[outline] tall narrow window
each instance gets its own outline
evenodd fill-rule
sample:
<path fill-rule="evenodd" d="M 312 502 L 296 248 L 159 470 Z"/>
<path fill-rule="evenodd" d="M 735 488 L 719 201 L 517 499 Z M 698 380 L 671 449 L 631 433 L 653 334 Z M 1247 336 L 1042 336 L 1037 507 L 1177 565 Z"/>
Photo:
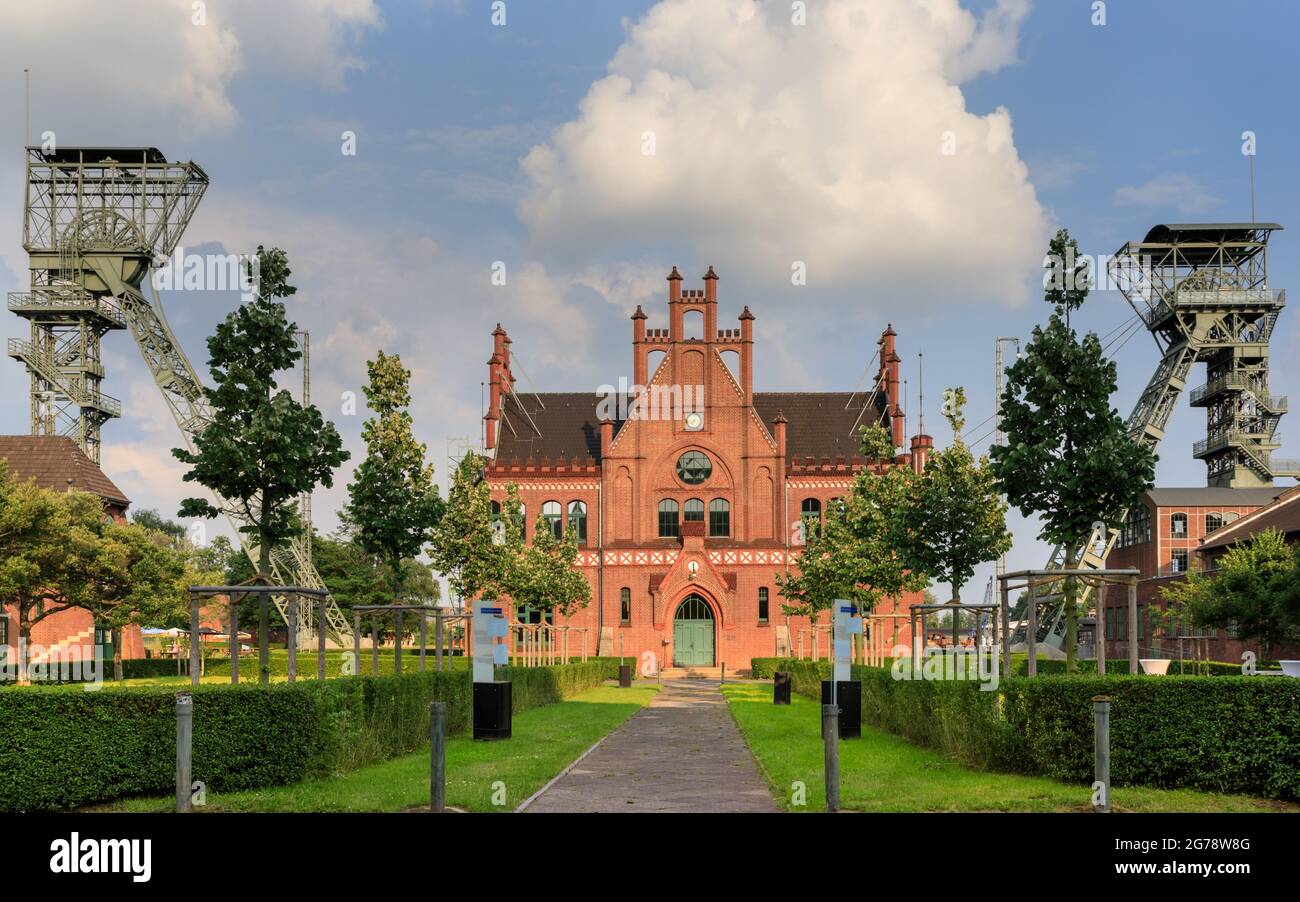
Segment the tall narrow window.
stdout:
<path fill-rule="evenodd" d="M 767 587 L 760 587 L 758 590 L 758 623 L 767 623 L 769 619 L 769 591 Z"/>
<path fill-rule="evenodd" d="M 1170 573 L 1175 574 L 1187 573 L 1188 568 L 1188 551 L 1185 549 L 1176 549 L 1171 552 L 1171 558 Z"/>
<path fill-rule="evenodd" d="M 561 540 L 563 536 L 562 511 L 560 503 L 553 501 L 546 501 L 542 507 L 542 515 L 547 527 L 556 540 Z"/>
<path fill-rule="evenodd" d="M 1178 512 L 1171 515 L 1171 532 L 1173 537 L 1186 537 L 1188 534 L 1188 518 L 1186 513 Z"/>
<path fill-rule="evenodd" d="M 703 500 L 696 498 L 686 500 L 683 507 L 683 519 L 687 522 L 703 522 L 705 518 L 705 506 Z"/>
<path fill-rule="evenodd" d="M 658 510 L 658 536 L 665 538 L 680 538 L 679 508 L 676 500 L 666 499 L 659 503 Z"/>
<path fill-rule="evenodd" d="M 620 589 L 620 622 L 628 625 L 631 621 L 631 596 L 629 588 L 624 587 Z"/>
<path fill-rule="evenodd" d="M 726 537 L 730 535 L 729 503 L 724 499 L 715 499 L 709 503 L 709 537 Z"/>
<path fill-rule="evenodd" d="M 815 534 L 820 530 L 822 506 L 820 500 L 816 498 L 805 498 L 801 505 L 801 517 L 805 523 L 805 527 L 809 535 Z"/>
<path fill-rule="evenodd" d="M 576 539 L 576 543 L 580 546 L 587 546 L 587 511 L 585 503 L 580 501 L 574 501 L 569 504 L 568 517 L 568 526 L 571 535 Z"/>
<path fill-rule="evenodd" d="M 527 533 L 527 518 L 526 507 L 521 501 L 516 523 L 521 541 L 526 541 Z"/>
<path fill-rule="evenodd" d="M 1205 519 L 1205 530 L 1207 535 L 1221 528 L 1224 524 L 1223 517 L 1218 513 L 1208 513 Z"/>

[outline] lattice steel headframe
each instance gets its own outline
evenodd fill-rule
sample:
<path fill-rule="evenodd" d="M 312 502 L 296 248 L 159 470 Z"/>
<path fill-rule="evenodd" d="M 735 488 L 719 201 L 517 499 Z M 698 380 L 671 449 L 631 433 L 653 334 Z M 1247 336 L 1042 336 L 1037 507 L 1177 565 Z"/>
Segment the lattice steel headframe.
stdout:
<path fill-rule="evenodd" d="M 171 256 L 208 185 L 207 174 L 194 162 L 170 162 L 155 148 L 63 148 L 53 152 L 30 146 L 26 152 L 23 245 L 29 255 L 30 288 L 9 295 L 8 308 L 31 322 L 31 340 L 10 340 L 8 353 L 26 365 L 31 379 L 31 433 L 70 435 L 97 464 L 100 459 L 100 425 L 121 413 L 121 403 L 99 391 L 105 375 L 100 354 L 100 340 L 109 330 L 129 328 L 189 448 L 211 419 L 201 382 L 170 327 L 160 305 L 146 297 L 152 265 Z M 273 569 L 280 584 L 325 588 L 310 559 L 305 537 L 272 554 Z M 328 623 L 335 640 L 346 646 L 352 629 L 332 599 L 327 599 Z M 248 520 L 219 497 L 216 502 L 237 529 Z M 259 552 L 245 540 L 245 550 L 256 564 Z M 305 623 L 315 623 L 308 610 L 303 612 Z"/>
<path fill-rule="evenodd" d="M 1157 341 L 1164 357 L 1127 422 L 1132 438 L 1154 446 L 1162 436 L 1194 363 L 1206 364 L 1207 382 L 1190 393 L 1190 404 L 1206 409 L 1207 437 L 1195 443 L 1192 455 L 1207 462 L 1207 485 L 1228 487 L 1269 486 L 1275 477 L 1300 475 L 1300 462 L 1275 459 L 1277 424 L 1287 409 L 1287 398 L 1270 394 L 1268 383 L 1269 341 L 1285 299 L 1285 291 L 1269 286 L 1267 256 L 1269 236 L 1283 227 L 1272 222 L 1153 225 L 1143 241 L 1124 244 L 1109 265 L 1113 279 Z"/>
<path fill-rule="evenodd" d="M 100 390 L 105 373 L 100 352 L 101 339 L 108 331 L 127 327 L 128 319 L 115 290 L 115 282 L 138 290 L 154 257 L 168 255 L 176 245 L 206 187 L 208 177 L 193 163 L 169 163 L 153 148 L 70 148 L 52 152 L 31 146 L 26 151 L 23 245 L 30 257 L 29 290 L 9 294 L 8 309 L 30 321 L 30 340 L 10 339 L 8 354 L 26 365 L 30 378 L 31 433 L 71 436 L 97 464 L 100 459 L 100 425 L 121 413 L 121 403 Z M 95 257 L 107 274 L 87 261 Z M 193 397 L 196 384 L 185 387 Z"/>

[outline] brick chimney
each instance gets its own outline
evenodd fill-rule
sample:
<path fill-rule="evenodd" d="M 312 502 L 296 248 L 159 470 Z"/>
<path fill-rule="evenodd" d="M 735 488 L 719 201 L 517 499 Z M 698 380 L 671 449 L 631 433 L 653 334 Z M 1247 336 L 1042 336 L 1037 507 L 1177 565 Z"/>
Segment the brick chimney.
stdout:
<path fill-rule="evenodd" d="M 711 265 L 704 276 L 705 290 L 704 327 L 704 341 L 711 342 L 718 340 L 717 317 L 717 287 L 718 276 Z"/>
<path fill-rule="evenodd" d="M 675 342 L 682 340 L 684 331 L 683 310 L 681 305 L 682 291 L 681 285 L 682 277 L 675 265 L 667 278 L 669 285 L 669 314 L 670 318 L 669 329 L 669 340 Z"/>
<path fill-rule="evenodd" d="M 931 436 L 923 434 L 914 435 L 911 441 L 911 461 L 914 472 L 919 475 L 924 471 L 933 447 L 933 440 Z"/>
<path fill-rule="evenodd" d="M 501 418 L 501 406 L 505 395 L 513 391 L 514 379 L 510 370 L 510 347 L 511 341 L 499 322 L 492 333 L 493 339 L 493 353 L 488 362 L 489 372 L 489 397 L 488 410 L 484 417 L 485 423 L 484 445 L 487 450 L 496 448 L 498 433 L 498 424 Z"/>
<path fill-rule="evenodd" d="M 905 442 L 905 415 L 901 405 L 900 380 L 900 369 L 901 357 L 897 354 L 895 342 L 896 333 L 889 324 L 879 340 L 881 365 L 878 375 L 878 384 L 884 394 L 886 411 L 890 419 L 892 444 L 895 449 L 901 449 Z"/>
<path fill-rule="evenodd" d="M 634 369 L 633 380 L 634 384 L 644 386 L 648 378 L 648 353 L 644 345 L 645 337 L 647 316 L 639 304 L 631 317 L 633 324 L 633 339 Z"/>
<path fill-rule="evenodd" d="M 613 432 L 613 422 L 609 419 L 604 419 L 599 423 L 600 433 L 600 452 L 602 461 L 608 456 L 612 442 Z"/>
<path fill-rule="evenodd" d="M 744 393 L 746 405 L 752 405 L 753 399 L 753 342 L 752 325 L 755 318 L 746 305 L 739 317 L 741 333 L 740 372 L 741 387 Z"/>
<path fill-rule="evenodd" d="M 779 410 L 774 422 L 775 437 L 778 455 L 782 460 L 783 466 L 787 456 L 787 420 L 784 415 L 783 411 Z"/>

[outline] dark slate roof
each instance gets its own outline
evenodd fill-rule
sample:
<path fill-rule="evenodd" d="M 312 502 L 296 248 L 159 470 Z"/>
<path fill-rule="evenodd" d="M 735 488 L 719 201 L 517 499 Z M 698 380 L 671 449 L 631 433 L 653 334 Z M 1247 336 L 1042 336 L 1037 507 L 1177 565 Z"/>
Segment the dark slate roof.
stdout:
<path fill-rule="evenodd" d="M 9 475 L 23 481 L 33 478 L 38 486 L 65 491 L 69 487 L 96 494 L 109 503 L 124 508 L 131 503 L 122 492 L 85 454 L 70 438 L 61 436 L 0 435 L 0 459 L 7 460 Z"/>
<path fill-rule="evenodd" d="M 1170 507 L 1185 506 L 1189 507 L 1224 506 L 1262 506 L 1272 503 L 1276 497 L 1286 491 L 1285 487 L 1235 488 L 1228 487 L 1159 487 L 1148 490 L 1147 494 L 1157 507 Z"/>
<path fill-rule="evenodd" d="M 502 403 L 503 419 L 500 426 L 496 459 L 501 462 L 548 459 L 554 462 L 600 458 L 599 422 L 596 416 L 597 398 L 594 393 L 520 393 L 506 396 Z M 857 426 L 878 422 L 888 426 L 888 417 L 882 418 L 883 401 L 879 393 L 873 399 L 870 392 L 808 392 L 754 393 L 754 408 L 770 433 L 775 435 L 774 419 L 782 412 L 787 420 L 787 451 L 789 461 L 813 456 L 819 464 L 825 456 L 834 462 L 840 454 L 849 460 L 861 450 Z M 615 422 L 615 435 L 624 423 Z"/>
<path fill-rule="evenodd" d="M 774 421 L 778 413 L 783 413 L 787 421 L 787 460 L 803 460 L 811 455 L 819 465 L 826 456 L 834 463 L 840 454 L 849 459 L 860 453 L 861 443 L 858 427 L 877 423 L 889 427 L 889 418 L 883 415 L 883 399 L 878 392 L 873 399 L 870 392 L 793 392 L 759 393 L 754 394 L 754 407 L 771 434 L 775 432 Z M 867 409 L 868 399 L 872 405 Z"/>
<path fill-rule="evenodd" d="M 1275 529 L 1285 534 L 1300 534 L 1300 486 L 1284 490 L 1282 495 L 1272 503 L 1255 511 L 1220 529 L 1200 545 L 1200 550 L 1222 547 L 1245 540 L 1269 528 Z"/>

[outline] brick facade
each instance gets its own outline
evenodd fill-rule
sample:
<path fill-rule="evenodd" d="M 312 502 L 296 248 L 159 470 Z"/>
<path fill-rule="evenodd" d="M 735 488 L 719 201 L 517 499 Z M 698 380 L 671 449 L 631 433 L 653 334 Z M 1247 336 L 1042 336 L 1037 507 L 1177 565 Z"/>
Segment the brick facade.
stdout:
<path fill-rule="evenodd" d="M 1284 488 L 1243 489 L 1217 488 L 1154 489 L 1144 494 L 1135 513 L 1145 515 L 1150 529 L 1134 528 L 1142 520 L 1131 514 L 1120 542 L 1107 558 L 1107 568 L 1136 568 L 1142 574 L 1138 585 L 1139 641 L 1141 657 L 1172 657 L 1206 655 L 1212 660 L 1233 663 L 1241 662 L 1244 651 L 1262 654 L 1257 641 L 1242 642 L 1222 630 L 1203 630 L 1199 638 L 1178 640 L 1173 631 L 1150 626 L 1151 613 L 1168 607 L 1160 591 L 1172 582 L 1184 578 L 1178 573 L 1201 568 L 1200 545 L 1217 530 L 1271 503 Z M 1108 591 L 1107 657 L 1127 657 L 1127 595 L 1120 587 Z M 1280 646 L 1273 651 L 1276 658 L 1300 658 L 1300 646 Z"/>
<path fill-rule="evenodd" d="M 590 638 L 605 637 L 599 651 L 669 666 L 675 661 L 674 616 L 686 598 L 697 595 L 707 606 L 713 622 L 713 664 L 747 670 L 751 658 L 796 649 L 807 619 L 784 616 L 776 578 L 796 566 L 805 503 L 824 513 L 833 499 L 847 495 L 861 467 L 911 465 L 911 455 L 903 453 L 904 425 L 894 330 L 887 329 L 878 342 L 880 365 L 872 390 L 855 393 L 754 393 L 752 313 L 745 307 L 734 330 L 717 328 L 717 277 L 710 268 L 702 290 L 683 291 L 676 268 L 669 277 L 669 329 L 647 329 L 643 310 L 633 313 L 631 410 L 602 417 L 597 394 L 526 394 L 515 391 L 508 334 L 498 326 L 489 367 L 490 396 L 484 440 L 492 459 L 487 475 L 495 502 L 504 502 L 509 484 L 517 485 L 524 508 L 529 542 L 539 512 L 559 511 L 562 529 L 572 529 L 571 513 L 580 504 L 587 522 L 578 562 L 592 587 L 592 605 L 559 623 L 588 629 Z M 893 461 L 869 462 L 858 456 L 858 424 L 885 424 L 899 453 Z M 709 473 L 697 482 L 679 467 L 688 452 L 703 453 Z M 674 503 L 678 535 L 661 536 L 661 503 Z M 905 620 L 896 641 L 909 642 Z M 652 373 L 649 366 L 651 354 L 663 354 Z M 681 404 L 655 404 L 651 399 L 680 399 Z M 905 595 L 897 610 L 921 599 Z M 766 595 L 767 618 L 760 617 L 760 599 Z M 693 316 L 701 323 L 687 338 Z"/>

